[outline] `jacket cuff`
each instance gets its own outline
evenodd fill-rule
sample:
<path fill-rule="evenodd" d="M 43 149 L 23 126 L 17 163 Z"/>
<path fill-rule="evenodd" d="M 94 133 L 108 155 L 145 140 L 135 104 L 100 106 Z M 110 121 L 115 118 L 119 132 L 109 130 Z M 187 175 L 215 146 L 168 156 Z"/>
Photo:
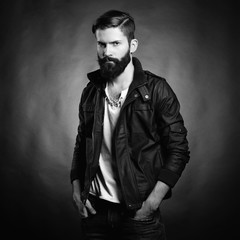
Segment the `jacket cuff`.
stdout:
<path fill-rule="evenodd" d="M 77 170 L 71 170 L 70 174 L 70 178 L 71 184 L 75 179 L 79 179 L 79 175 Z"/>
<path fill-rule="evenodd" d="M 167 169 L 162 169 L 161 168 L 160 173 L 158 177 L 158 180 L 163 182 L 167 184 L 169 187 L 173 188 L 177 182 L 180 177 L 181 176 Z"/>

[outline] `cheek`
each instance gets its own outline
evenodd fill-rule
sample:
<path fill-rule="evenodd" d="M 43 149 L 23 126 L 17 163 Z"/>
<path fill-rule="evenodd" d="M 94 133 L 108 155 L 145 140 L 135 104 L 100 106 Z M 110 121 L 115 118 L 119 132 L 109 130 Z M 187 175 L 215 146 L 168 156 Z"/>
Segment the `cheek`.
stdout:
<path fill-rule="evenodd" d="M 100 58 L 101 57 L 103 56 L 103 51 L 101 49 L 97 49 L 97 54 Z"/>
<path fill-rule="evenodd" d="M 120 58 L 124 57 L 128 52 L 129 54 L 129 47 L 125 47 L 120 50 L 122 51 L 119 51 L 119 56 Z"/>

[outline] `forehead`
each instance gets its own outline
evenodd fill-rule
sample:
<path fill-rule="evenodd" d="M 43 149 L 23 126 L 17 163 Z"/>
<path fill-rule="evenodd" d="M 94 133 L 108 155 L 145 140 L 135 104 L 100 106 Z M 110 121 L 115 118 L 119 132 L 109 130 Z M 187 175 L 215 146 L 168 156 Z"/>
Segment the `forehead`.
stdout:
<path fill-rule="evenodd" d="M 119 27 L 115 27 L 117 28 L 113 28 L 99 29 L 96 31 L 96 37 L 97 41 L 106 42 L 113 42 L 118 40 L 123 41 L 127 40 L 127 38 L 124 34 Z"/>

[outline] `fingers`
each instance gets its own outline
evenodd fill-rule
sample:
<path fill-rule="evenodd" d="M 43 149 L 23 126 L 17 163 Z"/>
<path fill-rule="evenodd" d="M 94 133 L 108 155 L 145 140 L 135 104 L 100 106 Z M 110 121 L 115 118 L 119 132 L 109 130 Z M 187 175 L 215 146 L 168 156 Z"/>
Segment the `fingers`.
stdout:
<path fill-rule="evenodd" d="M 83 218 L 87 218 L 88 217 L 88 213 L 86 207 L 82 204 L 83 207 L 80 209 L 79 210 L 80 216 Z"/>
<path fill-rule="evenodd" d="M 85 205 L 80 201 L 74 201 L 75 204 L 74 204 L 76 207 L 79 213 L 82 218 L 87 218 L 89 215 L 89 213 L 94 215 L 95 213 L 96 215 L 96 211 L 92 206 L 89 200 L 87 200 Z"/>
<path fill-rule="evenodd" d="M 88 217 L 88 213 L 93 214 L 93 215 L 96 214 L 96 211 L 91 204 L 91 203 L 88 199 L 85 204 L 81 201 L 81 198 L 79 193 L 74 192 L 73 195 L 73 203 L 74 205 L 77 209 L 79 213 L 82 218 L 86 218 Z"/>
<path fill-rule="evenodd" d="M 147 202 L 143 202 L 142 207 L 138 210 L 136 212 L 134 217 L 136 220 L 139 219 L 143 219 L 149 217 L 152 213 L 151 209 L 149 207 L 146 203 Z"/>
<path fill-rule="evenodd" d="M 90 213 L 90 214 L 94 214 L 92 215 L 96 214 L 96 210 L 92 207 L 91 203 L 88 199 L 86 202 L 86 207 Z"/>
<path fill-rule="evenodd" d="M 79 202 L 75 202 L 75 206 L 76 206 L 79 213 L 82 218 L 87 218 L 88 217 L 88 213 L 86 208 L 84 204 L 80 201 Z"/>
<path fill-rule="evenodd" d="M 84 204 L 82 202 L 80 198 L 81 197 L 77 195 L 73 195 L 73 204 L 78 211 L 80 215 L 82 218 L 86 218 L 88 217 L 88 213 L 86 208 Z"/>

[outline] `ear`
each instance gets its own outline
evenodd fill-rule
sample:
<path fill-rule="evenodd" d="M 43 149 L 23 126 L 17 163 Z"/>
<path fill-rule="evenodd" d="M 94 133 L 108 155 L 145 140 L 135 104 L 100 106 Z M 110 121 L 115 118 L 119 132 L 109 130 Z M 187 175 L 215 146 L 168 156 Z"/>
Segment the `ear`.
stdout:
<path fill-rule="evenodd" d="M 138 40 L 136 39 L 132 39 L 130 43 L 130 52 L 133 53 L 137 50 L 138 46 Z"/>

